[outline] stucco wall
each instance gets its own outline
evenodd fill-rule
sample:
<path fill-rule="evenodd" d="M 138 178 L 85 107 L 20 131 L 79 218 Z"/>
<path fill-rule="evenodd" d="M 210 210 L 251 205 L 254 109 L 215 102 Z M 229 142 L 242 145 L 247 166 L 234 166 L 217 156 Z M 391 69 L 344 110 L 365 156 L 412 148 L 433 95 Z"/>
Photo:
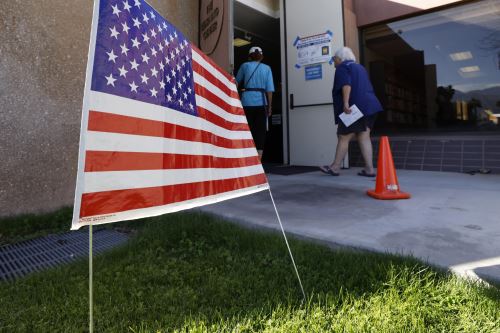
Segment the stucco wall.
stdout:
<path fill-rule="evenodd" d="M 33 212 L 49 211 L 65 205 L 72 205 L 76 174 L 81 112 L 93 2 L 88 0 L 84 1 L 50 0 L 38 1 L 0 0 L 0 92 L 0 216 L 5 216 Z M 198 0 L 147 0 L 150 4 L 194 42 L 198 41 Z"/>
<path fill-rule="evenodd" d="M 345 45 L 351 48 L 355 55 L 358 60 L 360 59 L 359 46 L 359 38 L 358 33 L 357 18 L 355 13 L 354 4 L 354 0 L 343 0 L 344 10 L 344 21 L 345 41 Z"/>

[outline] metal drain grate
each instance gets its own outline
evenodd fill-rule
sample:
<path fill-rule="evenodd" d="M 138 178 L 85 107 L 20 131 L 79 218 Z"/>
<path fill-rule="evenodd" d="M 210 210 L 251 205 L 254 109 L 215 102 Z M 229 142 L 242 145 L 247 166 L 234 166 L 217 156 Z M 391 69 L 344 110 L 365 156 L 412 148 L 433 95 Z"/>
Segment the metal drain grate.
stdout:
<path fill-rule="evenodd" d="M 61 264 L 71 262 L 83 257 L 88 256 L 88 230 L 81 230 L 57 235 L 53 235 L 6 246 L 0 247 L 0 280 L 12 280 L 24 276 L 29 273 L 57 266 Z M 98 254 L 124 243 L 128 240 L 128 235 L 112 230 L 106 229 L 94 230 L 93 237 L 93 253 Z"/>

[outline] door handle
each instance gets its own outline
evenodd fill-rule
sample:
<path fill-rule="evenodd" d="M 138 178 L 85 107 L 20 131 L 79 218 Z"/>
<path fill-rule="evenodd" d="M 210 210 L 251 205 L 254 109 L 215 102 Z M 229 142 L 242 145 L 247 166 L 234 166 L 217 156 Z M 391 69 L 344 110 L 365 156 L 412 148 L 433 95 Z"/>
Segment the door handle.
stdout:
<path fill-rule="evenodd" d="M 309 107 L 322 106 L 333 105 L 333 103 L 332 102 L 324 103 L 311 104 L 297 105 L 294 104 L 294 94 L 290 94 L 290 109 L 298 108 Z"/>

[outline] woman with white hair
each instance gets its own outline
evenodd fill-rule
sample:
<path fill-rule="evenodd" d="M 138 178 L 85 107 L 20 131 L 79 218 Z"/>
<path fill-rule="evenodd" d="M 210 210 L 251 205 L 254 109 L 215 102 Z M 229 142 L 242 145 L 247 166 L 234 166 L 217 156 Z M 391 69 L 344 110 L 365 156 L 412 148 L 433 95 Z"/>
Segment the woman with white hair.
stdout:
<path fill-rule="evenodd" d="M 338 141 L 334 161 L 329 165 L 321 166 L 319 170 L 333 176 L 338 176 L 341 168 L 341 164 L 347 153 L 350 142 L 352 138 L 356 137 L 358 141 L 365 164 L 365 168 L 358 173 L 358 175 L 368 177 L 374 177 L 372 144 L 371 142 L 370 133 L 373 128 L 377 113 L 383 110 L 381 105 L 375 94 L 367 73 L 364 67 L 356 62 L 356 59 L 351 49 L 347 47 L 343 47 L 335 53 L 334 62 L 336 69 L 332 94 L 333 98 L 335 121 L 338 126 L 337 131 Z M 355 104 L 364 115 L 348 127 L 340 120 L 339 116 L 342 112 L 351 113 L 351 106 Z"/>

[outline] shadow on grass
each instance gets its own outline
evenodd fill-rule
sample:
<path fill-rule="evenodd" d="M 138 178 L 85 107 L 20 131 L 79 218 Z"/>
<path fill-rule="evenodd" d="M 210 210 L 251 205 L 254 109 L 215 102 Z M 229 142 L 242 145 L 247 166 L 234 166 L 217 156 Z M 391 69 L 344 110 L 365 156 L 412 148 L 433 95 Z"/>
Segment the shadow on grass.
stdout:
<path fill-rule="evenodd" d="M 36 215 L 34 214 L 29 214 L 10 217 L 0 219 L 0 246 L 38 237 L 53 233 L 66 232 L 70 230 L 73 209 L 70 207 L 66 207 L 53 212 Z"/>
<path fill-rule="evenodd" d="M 208 216 L 195 213 L 183 213 L 119 224 L 140 227 L 139 235 L 125 246 L 94 259 L 94 312 L 96 332 L 150 332 L 179 330 L 185 332 L 227 331 L 246 332 L 275 331 L 291 332 L 374 331 L 398 332 L 428 329 L 439 331 L 470 331 L 493 332 L 500 320 L 497 312 L 500 301 L 499 291 L 470 285 L 414 259 L 382 254 L 336 250 L 303 241 L 291 240 L 291 245 L 308 298 L 307 304 L 301 306 L 302 296 L 283 239 L 278 235 L 246 229 Z M 10 284 L 0 284 L 0 331 L 16 331 L 82 332 L 88 330 L 88 263 L 82 262 L 32 276 Z"/>

